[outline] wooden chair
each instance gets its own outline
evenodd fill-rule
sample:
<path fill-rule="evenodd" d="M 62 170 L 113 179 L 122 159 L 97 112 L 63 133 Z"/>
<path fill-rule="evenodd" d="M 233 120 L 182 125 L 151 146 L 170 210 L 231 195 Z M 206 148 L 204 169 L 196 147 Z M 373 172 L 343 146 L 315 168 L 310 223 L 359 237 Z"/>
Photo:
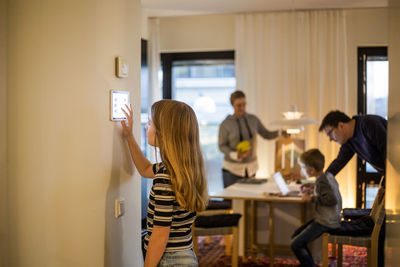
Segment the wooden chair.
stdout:
<path fill-rule="evenodd" d="M 238 222 L 242 215 L 234 213 L 235 214 L 211 214 L 206 210 L 205 212 L 199 213 L 193 225 L 193 236 L 194 250 L 197 255 L 198 251 L 197 246 L 198 240 L 198 236 L 226 235 L 232 235 L 233 239 L 232 267 L 238 267 Z"/>
<path fill-rule="evenodd" d="M 209 199 L 209 201 L 206 210 L 201 214 L 205 215 L 224 214 L 231 214 L 233 213 L 231 200 Z M 224 236 L 225 244 L 225 253 L 227 256 L 231 256 L 231 235 L 226 235 Z M 206 236 L 206 244 L 209 244 L 211 240 L 210 236 Z"/>
<path fill-rule="evenodd" d="M 378 204 L 378 197 L 375 197 L 373 204 L 371 208 L 372 209 L 354 208 L 346 208 L 342 210 L 343 221 L 349 221 L 356 220 L 364 216 L 369 216 L 373 208 L 374 209 Z M 336 244 L 332 244 L 332 255 L 336 256 L 336 252 L 337 246 Z M 379 189 L 384 188 L 383 183 L 385 178 L 382 176 L 379 183 Z M 339 251 L 339 253 L 342 253 L 342 251 Z M 341 258 L 341 254 L 339 255 Z"/>
<path fill-rule="evenodd" d="M 349 245 L 363 247 L 367 247 L 368 261 L 368 267 L 377 267 L 378 253 L 379 234 L 385 217 L 385 209 L 384 192 L 384 188 L 380 188 L 378 193 L 375 199 L 374 204 L 371 211 L 370 216 L 374 224 L 372 232 L 370 235 L 362 236 L 352 236 L 350 232 L 348 235 L 329 234 L 327 233 L 323 234 L 322 239 L 323 245 L 322 249 L 323 257 L 323 267 L 328 267 L 328 243 L 332 243 L 334 246 L 338 245 L 338 267 L 342 266 L 342 253 L 343 245 Z"/>
<path fill-rule="evenodd" d="M 365 208 L 366 209 L 360 208 L 346 208 L 342 210 L 343 220 L 352 220 L 365 216 L 369 215 L 372 209 L 376 204 L 377 206 L 377 199 L 376 197 L 372 206 L 371 209 Z M 382 176 L 379 183 L 379 188 L 381 188 L 383 187 L 384 177 Z"/>

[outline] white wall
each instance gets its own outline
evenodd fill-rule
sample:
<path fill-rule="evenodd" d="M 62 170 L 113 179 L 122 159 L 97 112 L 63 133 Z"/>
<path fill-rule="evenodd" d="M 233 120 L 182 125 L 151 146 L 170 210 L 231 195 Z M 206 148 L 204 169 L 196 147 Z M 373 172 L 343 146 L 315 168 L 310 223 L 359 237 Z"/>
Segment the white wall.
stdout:
<path fill-rule="evenodd" d="M 350 9 L 346 11 L 347 27 L 347 41 L 348 45 L 347 49 L 348 53 L 348 66 L 349 74 L 348 72 L 349 87 L 351 95 L 349 97 L 353 115 L 357 113 L 357 48 L 360 46 L 387 46 L 388 42 L 388 10 L 385 8 L 377 8 L 375 9 Z"/>
<path fill-rule="evenodd" d="M 109 89 L 130 90 L 135 108 L 135 119 L 139 122 L 140 92 L 140 53 L 141 9 L 139 0 L 87 1 L 49 0 L 8 0 L 8 85 L 7 89 L 8 177 L 10 237 L 9 267 L 80 266 L 141 266 L 140 235 L 140 181 L 120 136 L 120 125 L 109 121 Z M 119 79 L 114 76 L 114 58 L 118 55 L 123 56 L 131 66 L 128 78 Z M 118 220 L 113 219 L 113 200 L 122 196 L 126 201 L 126 215 Z M 139 125 L 135 125 L 135 135 L 140 136 Z M 3 105 L 1 105 L 1 119 L 4 115 Z"/>
<path fill-rule="evenodd" d="M 149 36 L 148 31 L 148 12 L 146 9 L 142 9 L 141 18 L 141 38 L 147 40 L 148 40 Z"/>
<path fill-rule="evenodd" d="M 399 266 L 400 256 L 400 167 L 400 107 L 398 102 L 400 98 L 400 78 L 399 74 L 400 66 L 400 37 L 399 33 L 400 21 L 400 5 L 399 1 L 389 0 L 390 7 L 389 16 L 389 66 L 389 96 L 388 129 L 387 163 L 386 188 L 386 237 L 385 243 L 386 247 L 385 258 L 386 256 L 386 266 Z"/>
<path fill-rule="evenodd" d="M 173 18 L 160 18 L 160 52 L 206 51 L 221 50 L 234 50 L 235 46 L 235 15 L 206 15 L 204 16 L 172 17 Z M 346 10 L 347 26 L 347 41 L 349 94 L 350 116 L 357 113 L 357 46 L 387 45 L 388 39 L 387 24 L 388 26 L 388 11 L 384 8 L 378 8 L 376 9 L 350 9 Z M 339 181 L 344 202 L 349 207 L 355 206 L 356 174 L 356 159 L 354 158 L 337 177 Z M 327 159 L 328 162 L 333 159 Z"/>
<path fill-rule="evenodd" d="M 235 19 L 234 15 L 206 15 L 204 16 L 168 17 L 160 19 L 160 51 L 163 52 L 209 51 L 230 50 L 234 50 L 235 26 Z"/>
<path fill-rule="evenodd" d="M 389 32 L 390 36 L 389 51 L 388 50 L 389 58 L 389 101 L 388 120 L 389 124 L 388 129 L 388 148 L 387 155 L 388 153 L 387 170 L 387 182 L 391 184 L 391 186 L 387 188 L 387 197 L 386 208 L 390 209 L 394 214 L 399 214 L 400 210 L 400 133 L 399 135 L 400 127 L 400 106 L 398 101 L 400 100 L 400 78 L 399 74 L 400 66 L 400 37 L 398 28 L 400 25 L 400 3 L 395 4 L 394 1 L 391 1 L 390 19 Z"/>
<path fill-rule="evenodd" d="M 7 85 L 6 78 L 7 57 L 6 52 L 6 35 L 7 19 L 6 15 L 7 5 L 7 0 L 0 0 L 0 267 L 8 267 L 8 224 L 7 209 L 8 205 L 7 198 L 7 143 L 6 134 L 7 130 L 6 99 L 7 93 L 6 89 Z"/>

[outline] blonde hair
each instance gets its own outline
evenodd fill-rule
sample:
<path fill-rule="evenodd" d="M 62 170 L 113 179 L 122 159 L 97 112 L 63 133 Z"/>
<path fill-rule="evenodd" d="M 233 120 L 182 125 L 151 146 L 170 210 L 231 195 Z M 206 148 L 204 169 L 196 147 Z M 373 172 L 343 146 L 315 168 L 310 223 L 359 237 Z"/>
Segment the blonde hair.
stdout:
<path fill-rule="evenodd" d="M 207 184 L 202 154 L 199 141 L 199 130 L 196 116 L 192 108 L 186 104 L 182 102 L 171 100 L 161 100 L 153 104 L 151 109 L 153 126 L 155 127 L 156 136 L 156 140 L 160 149 L 160 155 L 171 177 L 172 186 L 178 203 L 184 208 L 189 211 L 201 211 L 205 209 L 207 201 Z"/>

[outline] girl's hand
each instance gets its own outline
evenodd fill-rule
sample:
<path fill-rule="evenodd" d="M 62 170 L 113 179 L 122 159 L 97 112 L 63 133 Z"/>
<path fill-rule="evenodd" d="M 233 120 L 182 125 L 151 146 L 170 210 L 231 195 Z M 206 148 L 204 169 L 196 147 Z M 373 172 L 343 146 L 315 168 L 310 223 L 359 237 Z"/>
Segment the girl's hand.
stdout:
<path fill-rule="evenodd" d="M 126 121 L 124 120 L 121 121 L 121 123 L 123 130 L 123 136 L 126 137 L 130 136 L 132 134 L 133 120 L 133 114 L 132 105 L 129 106 L 125 104 L 126 110 L 123 108 L 121 108 L 123 112 L 126 116 Z"/>

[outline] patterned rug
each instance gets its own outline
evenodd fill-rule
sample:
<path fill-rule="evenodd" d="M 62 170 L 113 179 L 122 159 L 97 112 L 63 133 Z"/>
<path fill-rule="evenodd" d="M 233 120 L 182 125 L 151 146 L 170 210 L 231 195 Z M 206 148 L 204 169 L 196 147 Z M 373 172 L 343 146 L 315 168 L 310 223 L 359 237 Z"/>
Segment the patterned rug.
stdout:
<path fill-rule="evenodd" d="M 199 267 L 214 267 L 219 266 L 223 267 L 227 266 L 231 266 L 231 260 L 230 256 L 225 256 L 225 247 L 223 243 L 223 236 L 212 236 L 210 244 L 206 244 L 205 237 L 199 237 L 198 252 Z M 367 252 L 366 248 L 362 248 L 350 246 L 343 246 L 343 266 L 349 267 L 352 266 L 358 266 L 362 267 L 367 266 Z M 244 264 L 242 257 L 239 257 L 239 267 L 264 266 L 269 266 L 269 257 L 258 257 L 252 260 L 250 256 Z M 293 257 L 289 258 L 274 258 L 274 266 L 281 267 L 289 267 L 298 266 L 299 262 Z M 331 257 L 330 260 L 332 263 L 336 260 Z M 331 250 L 331 246 L 329 246 L 329 250 Z"/>

